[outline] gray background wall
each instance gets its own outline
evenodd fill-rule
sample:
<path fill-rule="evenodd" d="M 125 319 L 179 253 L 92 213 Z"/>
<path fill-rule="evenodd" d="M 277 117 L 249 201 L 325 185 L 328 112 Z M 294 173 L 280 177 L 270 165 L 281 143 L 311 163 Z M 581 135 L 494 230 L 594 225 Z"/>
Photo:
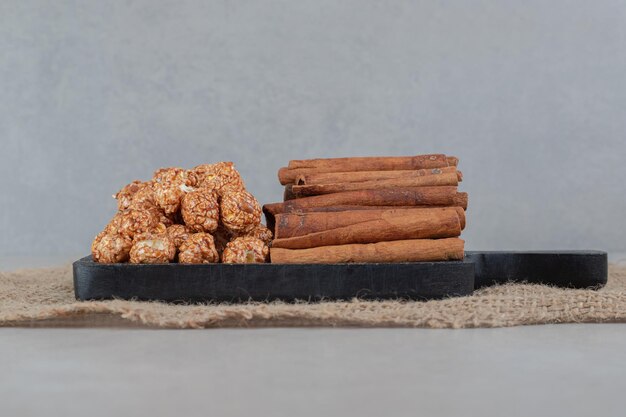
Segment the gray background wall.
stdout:
<path fill-rule="evenodd" d="M 90 240 L 116 211 L 111 194 L 133 178 L 147 179 L 156 167 L 173 165 L 190 167 L 203 162 L 234 160 L 251 190 L 264 203 L 282 197 L 275 171 L 290 159 L 358 155 L 396 155 L 438 152 L 459 155 L 466 180 L 461 187 L 471 195 L 466 237 L 468 249 L 595 248 L 626 253 L 625 229 L 626 79 L 626 2 L 622 1 L 293 1 L 45 1 L 1 0 L 0 11 L 0 255 L 18 255 L 87 253 Z"/>

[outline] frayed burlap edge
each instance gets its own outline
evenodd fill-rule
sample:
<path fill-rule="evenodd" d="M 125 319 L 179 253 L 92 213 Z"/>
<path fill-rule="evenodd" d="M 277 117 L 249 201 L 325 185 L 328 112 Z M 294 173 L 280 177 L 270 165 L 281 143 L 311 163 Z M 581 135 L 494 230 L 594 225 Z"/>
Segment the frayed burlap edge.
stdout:
<path fill-rule="evenodd" d="M 78 302 L 74 299 L 71 266 L 0 273 L 0 326 L 80 326 L 84 327 L 115 326 L 174 328 L 253 327 L 410 327 L 443 328 L 504 327 L 510 326 L 555 323 L 626 322 L 626 266 L 613 266 L 609 268 L 609 284 L 599 291 L 563 289 L 540 285 L 509 284 L 482 289 L 470 296 L 423 302 L 353 300 L 345 302 L 298 303 L 292 304 L 276 302 L 267 303 L 174 305 L 164 303 L 115 300 L 98 302 Z"/>

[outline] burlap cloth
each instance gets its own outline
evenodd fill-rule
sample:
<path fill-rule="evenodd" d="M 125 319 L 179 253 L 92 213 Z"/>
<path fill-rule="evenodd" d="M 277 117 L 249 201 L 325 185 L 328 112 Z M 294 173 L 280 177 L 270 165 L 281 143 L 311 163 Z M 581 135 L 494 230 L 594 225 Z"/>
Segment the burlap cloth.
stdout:
<path fill-rule="evenodd" d="M 626 322 L 626 266 L 611 265 L 609 269 L 609 281 L 607 286 L 599 291 L 562 289 L 541 285 L 508 284 L 482 289 L 470 296 L 423 302 L 382 301 L 378 302 L 355 300 L 344 302 L 299 303 L 294 304 L 272 303 L 174 305 L 156 302 L 140 302 L 116 300 L 99 302 L 78 302 L 74 300 L 71 266 L 0 273 L 0 326 L 135 326 L 177 328 L 292 326 L 418 327 L 439 328 L 496 327 L 551 323 L 598 322 Z"/>

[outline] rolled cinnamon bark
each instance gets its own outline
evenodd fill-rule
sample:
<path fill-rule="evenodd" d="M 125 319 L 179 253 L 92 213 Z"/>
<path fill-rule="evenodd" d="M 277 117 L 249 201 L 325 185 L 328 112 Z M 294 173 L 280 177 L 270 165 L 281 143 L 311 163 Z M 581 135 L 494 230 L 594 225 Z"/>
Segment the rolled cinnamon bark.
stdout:
<path fill-rule="evenodd" d="M 291 169 L 298 168 L 334 169 L 326 172 L 357 171 L 392 170 L 405 169 L 415 169 L 445 167 L 449 165 L 446 155 L 440 154 L 428 154 L 426 155 L 392 157 L 356 157 L 334 158 L 326 158 L 302 160 L 291 160 L 287 167 Z"/>
<path fill-rule="evenodd" d="M 458 166 L 459 160 L 457 157 L 452 156 L 448 156 L 447 159 L 449 167 L 450 166 Z"/>
<path fill-rule="evenodd" d="M 288 167 L 280 168 L 278 174 L 279 180 L 282 185 L 293 183 L 299 175 L 308 175 L 318 173 L 338 172 L 371 171 L 412 170 L 439 168 L 450 166 L 450 162 L 446 156 L 442 154 L 432 154 L 430 155 L 423 155 L 403 157 L 364 157 L 297 160 L 290 161 Z"/>
<path fill-rule="evenodd" d="M 263 209 L 269 229 L 274 230 L 275 220 L 275 215 L 279 213 L 287 213 L 311 211 L 343 211 L 338 206 L 400 206 L 423 207 L 456 207 L 467 208 L 467 193 L 456 193 L 457 187 L 449 186 L 440 186 L 438 187 L 422 187 L 391 189 L 351 191 L 303 198 L 277 203 L 265 204 Z"/>
<path fill-rule="evenodd" d="M 310 174 L 319 172 L 314 169 L 290 169 L 287 167 L 281 167 L 278 172 L 278 178 L 281 185 L 286 185 L 295 183 L 296 180 L 299 175 L 303 175 Z"/>
<path fill-rule="evenodd" d="M 462 207 L 465 211 L 467 209 L 468 203 L 468 194 L 465 192 L 459 192 L 458 194 L 457 192 L 453 199 L 454 200 L 452 206 L 458 207 Z"/>
<path fill-rule="evenodd" d="M 387 189 L 412 187 L 435 186 L 458 186 L 458 178 L 456 173 L 440 173 L 442 174 L 420 176 L 405 178 L 400 178 L 355 182 L 349 182 L 330 184 L 306 185 L 291 185 L 292 194 L 297 198 L 327 194 L 349 191 L 362 190 Z"/>
<path fill-rule="evenodd" d="M 340 205 L 338 206 L 301 208 L 284 212 L 273 213 L 269 211 L 264 207 L 264 211 L 267 227 L 276 235 L 277 231 L 276 222 L 280 222 L 287 217 L 287 227 L 300 227 L 304 230 L 308 230 L 305 224 L 309 222 L 303 218 L 309 213 L 321 216 L 326 216 L 330 219 L 345 211 L 360 211 L 364 212 L 369 211 L 398 210 L 424 209 L 435 208 L 445 209 L 450 208 L 456 210 L 459 217 L 462 231 L 466 226 L 466 215 L 465 210 L 461 207 L 427 207 L 405 206 L 370 206 L 348 205 Z M 286 234 L 282 237 L 288 237 L 290 232 L 282 232 Z M 310 233 L 313 231 L 309 231 L 305 233 Z M 352 223 L 346 223 L 345 225 Z"/>
<path fill-rule="evenodd" d="M 324 207 L 346 205 L 381 206 L 456 206 L 464 202 L 463 197 L 457 197 L 457 191 L 457 186 L 435 186 L 433 187 L 411 187 L 388 189 L 349 191 L 303 198 L 277 203 L 264 205 L 266 211 L 274 214 L 312 207 Z M 464 205 L 459 206 L 466 208 L 466 200 Z"/>
<path fill-rule="evenodd" d="M 272 246 L 277 248 L 302 249 L 315 247 L 361 243 L 361 244 L 388 241 L 414 239 L 429 239 L 457 237 L 461 234 L 460 220 L 455 209 L 442 210 L 432 209 L 418 210 L 387 210 L 382 212 L 366 211 L 351 213 L 346 211 L 341 214 L 365 214 L 364 218 L 369 217 L 373 220 L 362 221 L 335 228 L 326 229 L 327 224 L 322 222 L 310 225 L 316 232 L 293 237 L 279 238 L 282 222 L 278 221 L 277 230 L 277 238 L 273 241 Z M 342 219 L 347 224 L 350 220 L 345 215 Z M 368 216 L 376 212 L 379 216 Z"/>
<path fill-rule="evenodd" d="M 296 198 L 296 197 L 293 192 L 292 187 L 294 186 L 291 184 L 289 184 L 285 186 L 285 188 L 283 198 L 284 201 L 292 200 Z"/>
<path fill-rule="evenodd" d="M 462 181 L 462 174 L 455 166 L 447 167 L 427 169 L 411 170 L 383 171 L 363 171 L 343 172 L 315 173 L 304 175 L 299 175 L 295 181 L 295 185 L 312 185 L 367 181 L 403 178 L 412 178 L 430 175 L 435 175 L 449 173 L 456 173 L 458 181 Z"/>
<path fill-rule="evenodd" d="M 311 234 L 384 219 L 396 216 L 412 216 L 413 221 L 438 216 L 444 219 L 456 215 L 459 220 L 461 231 L 465 225 L 465 211 L 459 207 L 426 208 L 406 207 L 384 207 L 380 208 L 363 206 L 355 209 L 340 211 L 333 211 L 286 213 L 277 214 L 274 235 L 275 239 L 283 239 Z"/>
<path fill-rule="evenodd" d="M 378 263 L 462 260 L 464 256 L 464 241 L 459 238 L 448 238 L 444 239 L 425 239 L 403 240 L 365 244 L 355 244 L 327 246 L 305 249 L 288 249 L 273 247 L 270 250 L 271 263 L 313 263 L 317 264 L 324 263 L 362 263 L 373 262 Z"/>

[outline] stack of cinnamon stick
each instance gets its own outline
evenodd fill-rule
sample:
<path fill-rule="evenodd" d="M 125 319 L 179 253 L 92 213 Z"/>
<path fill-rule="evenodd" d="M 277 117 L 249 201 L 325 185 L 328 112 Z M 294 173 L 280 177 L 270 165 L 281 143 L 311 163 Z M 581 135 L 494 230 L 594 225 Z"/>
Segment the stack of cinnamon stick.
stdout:
<path fill-rule="evenodd" d="M 457 170 L 458 158 L 438 154 L 404 157 L 367 157 L 295 160 L 279 170 L 278 176 L 281 184 L 285 186 L 284 202 L 268 204 L 263 207 L 268 226 L 275 234 L 270 255 L 272 263 L 406 262 L 453 260 L 464 259 L 464 241 L 459 238 L 465 226 L 465 214 L 468 198 L 467 193 L 457 191 L 458 184 L 462 179 L 462 173 Z"/>

